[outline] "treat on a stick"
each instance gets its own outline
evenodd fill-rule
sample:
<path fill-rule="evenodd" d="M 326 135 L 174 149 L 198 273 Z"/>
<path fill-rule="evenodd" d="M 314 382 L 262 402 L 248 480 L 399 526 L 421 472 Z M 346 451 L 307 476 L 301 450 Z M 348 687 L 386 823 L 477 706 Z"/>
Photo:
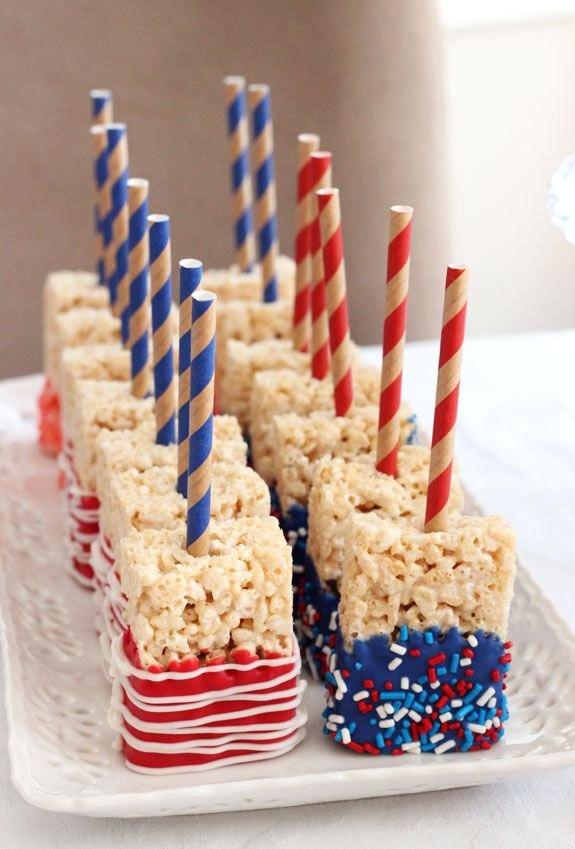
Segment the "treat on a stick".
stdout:
<path fill-rule="evenodd" d="M 319 149 L 320 139 L 316 134 L 298 134 L 297 163 L 296 229 L 294 257 L 296 264 L 296 290 L 294 302 L 293 325 L 293 345 L 296 351 L 306 352 L 310 349 L 311 329 L 311 293 L 312 279 L 311 256 L 311 230 L 314 213 L 314 203 L 311 154 Z"/>
<path fill-rule="evenodd" d="M 327 677 L 326 734 L 357 752 L 373 755 L 431 752 L 442 753 L 489 749 L 502 735 L 507 713 L 504 682 L 511 658 L 506 633 L 515 572 L 514 533 L 500 518 L 462 516 L 449 512 L 453 448 L 467 293 L 467 268 L 450 265 L 447 275 L 432 448 L 424 521 L 355 514 L 348 522 L 339 612 L 339 630 Z"/>
<path fill-rule="evenodd" d="M 190 385 L 192 296 L 201 282 L 203 267 L 201 261 L 191 258 L 180 260 L 179 299 L 180 332 L 179 349 L 178 412 L 178 473 L 177 490 L 183 498 L 187 497 L 188 463 Z"/>
<path fill-rule="evenodd" d="M 332 154 L 325 151 L 318 151 L 311 155 L 311 171 L 313 202 L 313 215 L 310 236 L 311 267 L 312 273 L 311 306 L 312 334 L 312 376 L 321 381 L 328 376 L 330 367 L 329 329 L 325 287 L 325 282 L 317 192 L 323 188 L 330 188 L 332 181 Z"/>
<path fill-rule="evenodd" d="M 130 178 L 128 182 L 129 226 L 129 326 L 132 393 L 135 397 L 144 398 L 149 393 L 151 380 L 149 354 L 151 319 L 150 296 L 148 281 L 149 269 L 148 208 L 149 181 L 139 178 Z"/>
<path fill-rule="evenodd" d="M 127 127 L 122 123 L 106 124 L 107 142 L 107 164 L 111 209 L 109 222 L 110 240 L 105 239 L 106 255 L 106 276 L 109 286 L 112 311 L 121 321 L 122 343 L 127 347 L 129 340 L 129 248 L 128 169 L 129 165 L 128 154 Z"/>

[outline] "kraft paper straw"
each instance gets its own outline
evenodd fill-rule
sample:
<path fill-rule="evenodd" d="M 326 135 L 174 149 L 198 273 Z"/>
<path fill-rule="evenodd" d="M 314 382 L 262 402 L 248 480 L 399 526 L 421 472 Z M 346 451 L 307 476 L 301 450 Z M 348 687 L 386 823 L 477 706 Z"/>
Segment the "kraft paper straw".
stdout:
<path fill-rule="evenodd" d="M 179 264 L 180 273 L 179 288 L 179 367 L 178 396 L 178 469 L 177 490 L 183 497 L 187 497 L 189 449 L 189 420 L 190 386 L 191 342 L 192 296 L 200 284 L 202 278 L 203 268 L 201 261 L 192 258 L 181 260 Z"/>
<path fill-rule="evenodd" d="M 242 272 L 251 271 L 255 264 L 255 241 L 253 223 L 253 204 L 249 148 L 249 135 L 248 131 L 245 78 L 237 76 L 226 76 L 223 81 L 224 85 L 228 128 L 232 199 L 232 209 L 235 239 L 235 250 L 236 262 Z"/>
<path fill-rule="evenodd" d="M 111 235 L 109 217 L 111 208 L 108 186 L 107 132 L 104 125 L 99 124 L 91 127 L 90 131 L 92 140 L 94 159 L 94 165 L 93 169 L 95 193 L 94 215 L 96 256 L 96 266 L 99 284 L 107 284 L 106 271 L 106 250 L 111 241 Z"/>
<path fill-rule="evenodd" d="M 170 221 L 167 215 L 148 215 L 151 289 L 154 388 L 155 395 L 156 443 L 165 445 L 176 443 L 176 395 L 174 375 L 174 363 L 171 320 L 170 315 L 172 300 L 171 269 Z"/>
<path fill-rule="evenodd" d="M 213 432 L 216 304 L 216 297 L 212 292 L 202 291 L 192 294 L 192 342 L 190 376 L 190 420 L 187 537 L 186 542 L 188 552 L 195 556 L 201 556 L 209 553 L 209 530 L 211 491 L 211 468 Z"/>
<path fill-rule="evenodd" d="M 131 371 L 132 394 L 136 397 L 144 398 L 150 389 L 149 350 L 150 316 L 149 268 L 148 210 L 149 183 L 146 179 L 133 178 L 128 181 L 129 211 L 129 247 L 130 339 Z"/>
<path fill-rule="evenodd" d="M 397 476 L 397 461 L 400 438 L 400 414 L 404 348 L 405 342 L 410 256 L 411 232 L 413 209 L 407 206 L 392 206 L 390 212 L 383 346 L 376 467 L 379 471 L 393 476 Z"/>
<path fill-rule="evenodd" d="M 129 270 L 128 265 L 129 243 L 129 220 L 127 184 L 128 176 L 128 149 L 126 124 L 111 124 L 107 125 L 108 146 L 108 168 L 112 208 L 111 213 L 111 227 L 112 239 L 110 249 L 107 253 L 107 271 L 109 282 L 113 313 L 121 318 L 123 343 L 126 347 L 129 342 Z"/>
<path fill-rule="evenodd" d="M 452 472 L 463 346 L 467 305 L 468 271 L 467 266 L 449 265 L 447 270 L 442 323 L 438 372 L 427 498 L 426 505 L 425 532 L 445 530 L 447 519 Z"/>
<path fill-rule="evenodd" d="M 101 124 L 108 124 L 113 122 L 113 104 L 112 91 L 105 89 L 92 89 L 90 92 L 92 124 L 96 125 Z"/>
<path fill-rule="evenodd" d="M 298 164 L 297 183 L 296 229 L 294 254 L 296 263 L 296 292 L 294 302 L 292 343 L 297 351 L 308 352 L 310 345 L 311 323 L 310 319 L 312 276 L 311 243 L 311 231 L 315 208 L 315 198 L 313 190 L 311 154 L 319 149 L 320 137 L 313 134 L 299 134 L 297 141 Z"/>
<path fill-rule="evenodd" d="M 344 256 L 339 195 L 339 189 L 321 189 L 317 192 L 324 267 L 326 299 L 328 308 L 331 361 L 336 416 L 345 416 L 350 414 L 353 406 L 353 391 L 352 364 Z"/>
<path fill-rule="evenodd" d="M 263 301 L 274 302 L 278 297 L 276 262 L 278 249 L 273 130 L 270 89 L 268 85 L 252 85 L 247 89 L 252 117 L 253 153 L 256 194 L 256 224 L 258 236 L 259 252 L 263 281 Z"/>

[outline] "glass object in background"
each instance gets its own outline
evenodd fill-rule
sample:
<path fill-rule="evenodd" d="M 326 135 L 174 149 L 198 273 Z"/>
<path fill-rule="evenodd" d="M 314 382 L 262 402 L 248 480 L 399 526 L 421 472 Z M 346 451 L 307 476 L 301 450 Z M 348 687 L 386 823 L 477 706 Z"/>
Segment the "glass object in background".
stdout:
<path fill-rule="evenodd" d="M 558 227 L 569 242 L 575 244 L 575 153 L 565 159 L 553 175 L 550 182 L 547 197 L 547 209 L 554 225 Z"/>

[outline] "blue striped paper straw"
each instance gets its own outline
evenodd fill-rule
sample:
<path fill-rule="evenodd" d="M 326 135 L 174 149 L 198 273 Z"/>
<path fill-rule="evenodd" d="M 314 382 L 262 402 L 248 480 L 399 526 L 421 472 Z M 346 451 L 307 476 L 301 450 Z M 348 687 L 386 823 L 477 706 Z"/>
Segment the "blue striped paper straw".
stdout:
<path fill-rule="evenodd" d="M 143 399 L 149 391 L 149 342 L 150 320 L 149 266 L 148 211 L 149 183 L 146 179 L 133 178 L 128 180 L 129 216 L 129 247 L 130 343 L 132 395 Z"/>
<path fill-rule="evenodd" d="M 94 212 L 95 224 L 96 256 L 96 266 L 99 283 L 106 284 L 105 256 L 111 240 L 111 234 L 109 224 L 110 202 L 108 188 L 108 155 L 106 126 L 99 124 L 91 127 L 90 131 L 93 145 L 94 159 L 93 172 L 94 176 L 95 198 Z"/>
<path fill-rule="evenodd" d="M 154 387 L 155 395 L 156 443 L 165 445 L 176 443 L 176 402 L 171 318 L 170 314 L 172 301 L 170 227 L 170 218 L 166 215 L 149 215 L 149 255 L 150 261 L 152 326 Z"/>
<path fill-rule="evenodd" d="M 128 151 L 126 124 L 107 124 L 109 185 L 111 197 L 110 225 L 111 229 L 111 249 L 107 254 L 107 273 L 113 313 L 121 318 L 122 342 L 127 347 L 129 340 L 129 221 L 127 184 L 128 178 Z"/>
<path fill-rule="evenodd" d="M 229 146 L 232 198 L 232 209 L 235 239 L 236 262 L 242 272 L 251 271 L 255 264 L 255 242 L 253 224 L 253 204 L 249 149 L 249 134 L 248 129 L 245 78 L 237 76 L 226 76 L 224 80 Z"/>
<path fill-rule="evenodd" d="M 192 337 L 190 379 L 190 422 L 188 482 L 187 530 L 186 543 L 187 551 L 194 556 L 201 556 L 209 553 L 209 526 L 211 503 L 211 465 L 213 430 L 216 306 L 216 295 L 207 291 L 197 291 L 192 296 L 192 320 L 191 331 Z"/>
<path fill-rule="evenodd" d="M 113 105 L 112 92 L 107 89 L 92 89 L 90 93 L 92 125 L 113 123 Z"/>
<path fill-rule="evenodd" d="M 180 260 L 179 267 L 180 271 L 179 290 L 179 370 L 178 393 L 178 469 L 177 490 L 183 497 L 187 497 L 188 471 L 189 425 L 190 379 L 191 346 L 192 296 L 200 284 L 203 271 L 202 262 L 196 259 L 190 258 Z"/>
<path fill-rule="evenodd" d="M 270 91 L 268 85 L 250 85 L 248 89 L 250 106 L 252 117 L 253 152 L 256 194 L 256 224 L 258 236 L 259 251 L 263 280 L 263 298 L 265 302 L 275 302 L 278 297 L 276 262 L 278 251 L 275 174 L 274 161 L 273 129 Z"/>

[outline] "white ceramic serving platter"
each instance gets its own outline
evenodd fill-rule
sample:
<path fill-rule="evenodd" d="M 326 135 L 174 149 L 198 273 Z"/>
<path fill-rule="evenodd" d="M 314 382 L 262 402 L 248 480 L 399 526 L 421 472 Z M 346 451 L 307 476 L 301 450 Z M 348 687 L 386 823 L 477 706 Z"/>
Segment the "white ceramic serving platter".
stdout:
<path fill-rule="evenodd" d="M 56 486 L 56 463 L 41 456 L 31 441 L 5 445 L 0 452 L 0 605 L 2 615 L 6 702 L 13 783 L 28 802 L 46 809 L 93 816 L 138 817 L 258 809 L 437 790 L 493 782 L 575 764 L 575 640 L 523 568 L 519 570 L 511 624 L 514 663 L 508 689 L 511 715 L 504 740 L 488 752 L 449 755 L 406 755 L 400 758 L 375 758 L 360 756 L 332 743 L 321 732 L 322 687 L 310 682 L 306 697 L 309 720 L 306 739 L 294 752 L 275 760 L 196 773 L 161 776 L 139 775 L 128 770 L 113 745 L 113 735 L 105 721 L 110 688 L 102 673 L 94 625 L 94 604 L 91 594 L 77 586 L 65 572 L 62 509 Z"/>

